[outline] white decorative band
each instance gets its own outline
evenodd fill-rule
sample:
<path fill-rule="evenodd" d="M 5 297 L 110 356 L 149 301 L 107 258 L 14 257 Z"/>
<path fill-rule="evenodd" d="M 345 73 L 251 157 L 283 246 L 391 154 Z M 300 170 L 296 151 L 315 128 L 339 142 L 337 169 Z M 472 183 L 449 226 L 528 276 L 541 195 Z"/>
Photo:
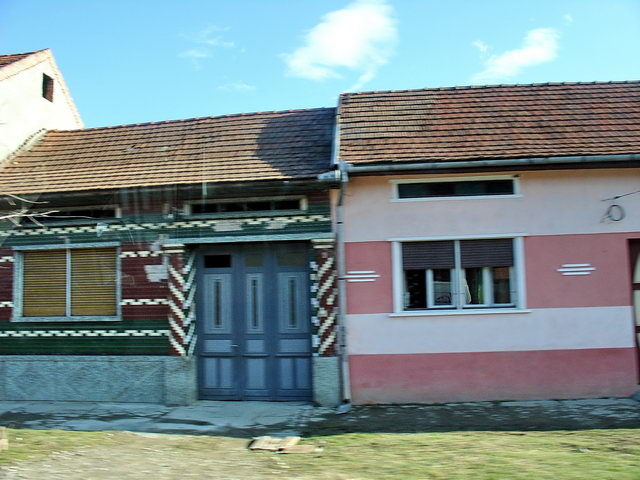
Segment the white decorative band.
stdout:
<path fill-rule="evenodd" d="M 159 251 L 125 251 L 120 254 L 120 258 L 131 258 L 138 257 L 142 258 L 153 257 L 157 257 L 159 256 L 163 253 Z"/>
<path fill-rule="evenodd" d="M 144 329 L 140 330 L 125 330 L 121 331 L 115 330 L 49 330 L 27 331 L 0 331 L 0 337 L 10 337 L 14 338 L 21 337 L 169 337 L 169 330 L 164 329 L 160 330 Z"/>
<path fill-rule="evenodd" d="M 590 275 L 592 271 L 597 269 L 590 264 L 564 264 L 556 270 L 565 276 L 586 275 Z"/>
<path fill-rule="evenodd" d="M 157 298 L 155 299 L 125 299 L 121 300 L 120 304 L 121 306 L 132 305 L 168 305 L 169 301 L 165 298 Z"/>
<path fill-rule="evenodd" d="M 12 308 L 14 306 L 12 301 L 3 301 L 1 302 L 0 303 L 0 307 L 10 307 Z"/>
<path fill-rule="evenodd" d="M 1 257 L 0 258 L 0 263 L 7 262 L 14 262 L 14 257 L 12 256 L 3 256 Z"/>

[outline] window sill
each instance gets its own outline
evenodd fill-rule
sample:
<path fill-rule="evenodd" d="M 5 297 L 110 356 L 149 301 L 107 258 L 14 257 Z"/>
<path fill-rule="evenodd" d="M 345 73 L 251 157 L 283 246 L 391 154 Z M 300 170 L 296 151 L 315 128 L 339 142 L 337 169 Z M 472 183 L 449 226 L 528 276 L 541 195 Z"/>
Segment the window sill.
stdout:
<path fill-rule="evenodd" d="M 501 194 L 499 195 L 480 195 L 472 196 L 474 195 L 454 196 L 422 197 L 400 198 L 393 198 L 389 201 L 393 203 L 418 202 L 440 201 L 457 200 L 473 200 L 496 199 L 523 198 L 523 194 Z"/>
<path fill-rule="evenodd" d="M 484 315 L 507 314 L 520 314 L 533 312 L 531 309 L 501 308 L 489 308 L 487 309 L 475 309 L 453 310 L 430 310 L 412 311 L 391 313 L 389 317 L 413 317 L 436 316 L 446 316 L 469 315 Z"/>
<path fill-rule="evenodd" d="M 89 322 L 112 322 L 121 321 L 121 316 L 81 316 L 69 317 L 65 316 L 63 317 L 19 317 L 11 320 L 12 323 L 66 323 Z"/>

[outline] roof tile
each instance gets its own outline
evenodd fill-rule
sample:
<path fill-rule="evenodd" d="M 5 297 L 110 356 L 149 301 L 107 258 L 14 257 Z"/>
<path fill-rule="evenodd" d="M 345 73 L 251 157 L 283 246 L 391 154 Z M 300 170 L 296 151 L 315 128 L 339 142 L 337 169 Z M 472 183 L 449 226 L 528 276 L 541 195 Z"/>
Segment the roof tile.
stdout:
<path fill-rule="evenodd" d="M 38 193 L 208 182 L 236 182 L 266 180 L 283 180 L 314 177 L 329 168 L 335 112 L 333 108 L 254 113 L 65 131 L 50 131 L 30 149 L 14 158 L 0 172 L 0 190 L 4 193 Z"/>
<path fill-rule="evenodd" d="M 471 159 L 490 159 L 636 153 L 640 153 L 640 82 L 555 83 L 524 85 L 477 86 L 411 90 L 366 92 L 342 94 L 340 104 L 340 155 L 343 160 L 353 164 L 428 161 L 461 161 Z"/>

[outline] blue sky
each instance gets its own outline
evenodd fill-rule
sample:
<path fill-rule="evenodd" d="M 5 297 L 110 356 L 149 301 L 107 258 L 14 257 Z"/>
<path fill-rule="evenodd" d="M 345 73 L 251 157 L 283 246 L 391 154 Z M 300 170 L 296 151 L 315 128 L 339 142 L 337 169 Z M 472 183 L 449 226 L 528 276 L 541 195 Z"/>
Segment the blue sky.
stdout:
<path fill-rule="evenodd" d="M 87 127 L 258 111 L 334 106 L 339 92 L 401 89 L 479 84 L 584 81 L 640 80 L 640 0 L 289 0 L 55 0 L 0 0 L 0 53 L 7 54 L 51 47 Z"/>

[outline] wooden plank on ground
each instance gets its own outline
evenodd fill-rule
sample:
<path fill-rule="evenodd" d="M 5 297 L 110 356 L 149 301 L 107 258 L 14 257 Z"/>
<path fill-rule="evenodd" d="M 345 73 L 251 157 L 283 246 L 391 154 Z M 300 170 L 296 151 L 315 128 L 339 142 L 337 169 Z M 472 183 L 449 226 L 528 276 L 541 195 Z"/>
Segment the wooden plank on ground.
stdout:
<path fill-rule="evenodd" d="M 282 438 L 273 438 L 269 436 L 255 437 L 249 444 L 248 447 L 251 450 L 261 450 L 274 451 L 274 452 L 289 448 L 296 445 L 300 441 L 300 437 L 293 436 Z"/>
<path fill-rule="evenodd" d="M 0 427 L 0 451 L 3 450 L 7 450 L 9 447 L 8 443 L 8 439 L 5 427 Z"/>

